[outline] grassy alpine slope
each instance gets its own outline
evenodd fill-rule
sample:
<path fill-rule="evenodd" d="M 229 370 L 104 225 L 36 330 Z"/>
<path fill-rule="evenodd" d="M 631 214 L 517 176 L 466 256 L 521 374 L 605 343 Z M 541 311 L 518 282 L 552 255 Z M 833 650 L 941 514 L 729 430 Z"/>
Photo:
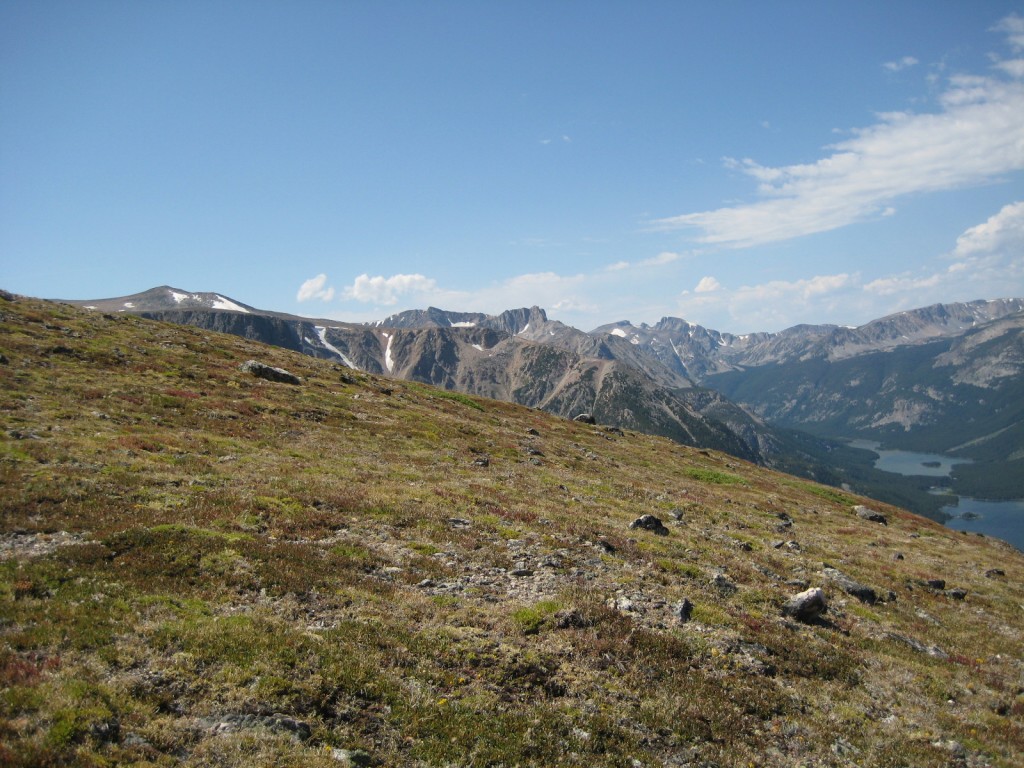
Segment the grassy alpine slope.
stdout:
<path fill-rule="evenodd" d="M 0 302 L 0 765 L 588 766 L 1013 765 L 1024 751 L 1024 557 L 999 542 L 950 531 L 923 518 L 733 459 L 654 438 L 565 421 L 541 412 L 360 374 L 337 365 L 232 337 L 123 316 L 105 315 L 18 297 Z M 830 611 L 814 624 L 782 618 L 782 602 L 808 585 L 824 587 Z M 238 369 L 250 357 L 302 376 L 301 385 L 266 382 Z M 643 513 L 663 519 L 668 535 L 628 528 Z M 865 602 L 845 592 L 839 572 L 874 591 Z M 855 504 L 867 504 L 888 517 L 886 526 L 855 515 Z M 694 605 L 689 623 L 677 617 L 684 598 Z"/>

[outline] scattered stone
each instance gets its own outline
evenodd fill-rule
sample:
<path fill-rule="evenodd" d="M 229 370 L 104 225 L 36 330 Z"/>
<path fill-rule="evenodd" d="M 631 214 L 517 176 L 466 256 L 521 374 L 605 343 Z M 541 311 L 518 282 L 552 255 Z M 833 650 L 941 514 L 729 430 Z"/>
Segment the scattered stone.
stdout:
<path fill-rule="evenodd" d="M 525 450 L 526 454 L 532 456 L 542 457 L 544 456 L 543 452 L 536 448 L 532 446 L 528 446 Z"/>
<path fill-rule="evenodd" d="M 617 550 L 615 546 L 606 540 L 601 539 L 596 542 L 596 546 L 606 553 L 611 554 L 615 553 Z"/>
<path fill-rule="evenodd" d="M 622 437 L 624 434 L 623 430 L 618 427 L 613 426 L 609 426 L 603 428 L 606 433 L 611 434 Z"/>
<path fill-rule="evenodd" d="M 713 587 L 721 594 L 724 596 L 732 595 L 738 590 L 737 586 L 726 578 L 723 573 L 716 573 L 708 583 Z"/>
<path fill-rule="evenodd" d="M 801 551 L 801 545 L 797 542 L 793 540 L 785 542 L 785 548 L 791 551 L 797 552 Z"/>
<path fill-rule="evenodd" d="M 633 612 L 635 609 L 635 603 L 629 598 L 624 596 L 621 596 L 608 599 L 607 604 L 609 608 L 622 612 Z"/>
<path fill-rule="evenodd" d="M 581 413 L 573 418 L 573 421 L 586 424 L 595 425 L 597 420 L 589 413 Z"/>
<path fill-rule="evenodd" d="M 775 540 L 771 542 L 771 547 L 774 549 L 780 549 L 784 546 L 785 542 L 782 540 Z"/>
<path fill-rule="evenodd" d="M 678 521 L 682 521 L 684 516 L 684 511 L 679 508 L 673 508 L 669 513 L 672 518 Z"/>
<path fill-rule="evenodd" d="M 418 583 L 417 587 L 426 588 L 431 588 L 437 585 L 433 579 L 427 578 Z"/>
<path fill-rule="evenodd" d="M 859 753 L 861 751 L 847 740 L 839 738 L 831 746 L 831 751 L 836 755 L 841 757 L 854 755 Z"/>
<path fill-rule="evenodd" d="M 875 522 L 885 525 L 887 525 L 887 518 L 882 514 L 862 505 L 858 505 L 854 507 L 854 512 L 861 518 L 868 521 Z"/>
<path fill-rule="evenodd" d="M 525 562 L 518 562 L 509 573 L 509 575 L 519 578 L 532 576 L 534 573 Z"/>
<path fill-rule="evenodd" d="M 9 359 L 4 354 L 0 353 L 0 364 L 5 365 L 9 364 Z"/>
<path fill-rule="evenodd" d="M 941 740 L 932 742 L 932 746 L 948 751 L 954 758 L 961 761 L 966 759 L 968 755 L 967 749 L 962 744 L 957 741 L 951 739 L 946 741 Z"/>
<path fill-rule="evenodd" d="M 660 519 L 653 515 L 649 514 L 645 514 L 633 521 L 629 526 L 630 529 L 641 529 L 650 531 L 658 535 L 669 535 L 669 530 L 664 525 Z"/>
<path fill-rule="evenodd" d="M 372 765 L 372 759 L 370 754 L 360 749 L 351 750 L 347 749 L 333 748 L 331 751 L 331 757 L 345 766 L 351 766 L 354 768 L 360 768 Z"/>
<path fill-rule="evenodd" d="M 1002 569 L 996 568 L 986 570 L 985 575 L 987 578 L 991 578 L 1004 577 L 1006 572 Z"/>
<path fill-rule="evenodd" d="M 271 715 L 239 714 L 230 714 L 219 717 L 200 718 L 200 725 L 215 733 L 230 733 L 248 729 L 264 728 L 271 731 L 288 733 L 300 741 L 307 741 L 311 735 L 311 729 L 308 723 L 283 714 L 276 713 Z"/>
<path fill-rule="evenodd" d="M 948 597 L 953 599 L 960 600 L 964 600 L 967 595 L 967 590 L 960 588 L 954 588 L 945 590 L 944 594 Z"/>
<path fill-rule="evenodd" d="M 826 567 L 823 571 L 824 575 L 834 582 L 844 591 L 862 602 L 869 604 L 875 604 L 878 600 L 878 596 L 874 589 L 855 581 L 851 578 L 834 568 Z"/>
<path fill-rule="evenodd" d="M 488 467 L 490 462 L 489 463 L 489 458 L 485 457 L 477 457 L 473 462 L 474 466 L 484 467 Z"/>
<path fill-rule="evenodd" d="M 682 602 L 678 604 L 674 610 L 674 612 L 681 624 L 686 623 L 691 619 L 692 613 L 694 606 L 692 602 L 688 598 L 684 598 Z"/>
<path fill-rule="evenodd" d="M 283 369 L 274 367 L 255 360 L 248 360 L 239 367 L 241 371 L 266 380 L 276 382 L 297 385 L 301 384 L 301 378 Z"/>
<path fill-rule="evenodd" d="M 890 632 L 886 635 L 891 639 L 900 642 L 908 646 L 917 652 L 926 654 L 931 657 L 943 660 L 948 659 L 948 654 L 936 645 L 928 646 L 913 638 L 894 632 Z"/>
<path fill-rule="evenodd" d="M 454 528 L 467 528 L 471 526 L 471 521 L 460 518 L 454 517 L 448 519 L 450 526 Z"/>
<path fill-rule="evenodd" d="M 901 561 L 905 559 L 903 554 L 900 552 L 896 552 L 893 556 L 893 560 L 896 561 Z"/>
<path fill-rule="evenodd" d="M 530 428 L 527 430 L 527 434 L 533 436 L 538 436 L 540 435 L 539 431 L 534 428 Z"/>
<path fill-rule="evenodd" d="M 783 615 L 805 622 L 815 619 L 827 610 L 827 603 L 824 592 L 821 588 L 816 587 L 807 590 L 791 597 L 782 607 Z"/>
<path fill-rule="evenodd" d="M 120 722 L 116 717 L 93 724 L 90 728 L 90 734 L 95 740 L 106 743 L 113 743 L 120 741 Z"/>
<path fill-rule="evenodd" d="M 946 585 L 945 579 L 928 579 L 926 582 L 927 586 L 937 590 L 944 590 Z"/>
<path fill-rule="evenodd" d="M 556 627 L 560 629 L 577 628 L 584 628 L 592 626 L 592 622 L 586 619 L 582 614 L 577 611 L 571 610 L 560 610 L 553 615 L 554 623 Z"/>

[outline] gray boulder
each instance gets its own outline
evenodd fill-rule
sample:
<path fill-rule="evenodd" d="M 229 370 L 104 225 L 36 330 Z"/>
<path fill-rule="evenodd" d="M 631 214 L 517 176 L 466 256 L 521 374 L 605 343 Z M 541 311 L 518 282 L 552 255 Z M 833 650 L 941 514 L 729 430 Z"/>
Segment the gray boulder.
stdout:
<path fill-rule="evenodd" d="M 857 516 L 865 520 L 882 524 L 887 526 L 887 518 L 882 514 L 862 505 L 858 505 L 853 508 Z"/>
<path fill-rule="evenodd" d="M 645 514 L 631 522 L 629 526 L 630 529 L 638 529 L 647 530 L 659 535 L 668 535 L 669 531 L 660 519 L 653 515 L 649 514 Z"/>
<path fill-rule="evenodd" d="M 847 593 L 861 601 L 868 604 L 875 604 L 878 600 L 878 595 L 874 589 L 866 585 L 857 582 L 845 574 L 834 568 L 827 567 L 823 569 L 824 575 Z"/>
<path fill-rule="evenodd" d="M 297 385 L 301 384 L 301 378 L 283 369 L 274 367 L 255 360 L 248 360 L 239 367 L 241 371 L 266 380 L 276 382 Z"/>
<path fill-rule="evenodd" d="M 815 587 L 807 590 L 791 597 L 782 607 L 782 615 L 806 622 L 815 619 L 827 610 L 827 603 L 823 589 Z"/>
<path fill-rule="evenodd" d="M 589 413 L 580 413 L 573 418 L 573 421 L 592 425 L 596 425 L 596 419 Z"/>

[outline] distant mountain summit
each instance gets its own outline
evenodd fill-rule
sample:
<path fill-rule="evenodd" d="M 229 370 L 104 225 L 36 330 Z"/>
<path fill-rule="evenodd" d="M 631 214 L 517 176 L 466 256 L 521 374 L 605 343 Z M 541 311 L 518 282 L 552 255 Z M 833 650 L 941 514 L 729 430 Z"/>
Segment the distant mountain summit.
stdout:
<path fill-rule="evenodd" d="M 160 286 L 137 294 L 117 298 L 86 301 L 64 301 L 66 303 L 109 312 L 126 312 L 139 313 L 166 310 L 189 309 L 200 309 L 238 312 L 247 314 L 259 311 L 249 306 L 227 298 L 220 294 L 207 292 L 193 293 L 167 286 Z"/>

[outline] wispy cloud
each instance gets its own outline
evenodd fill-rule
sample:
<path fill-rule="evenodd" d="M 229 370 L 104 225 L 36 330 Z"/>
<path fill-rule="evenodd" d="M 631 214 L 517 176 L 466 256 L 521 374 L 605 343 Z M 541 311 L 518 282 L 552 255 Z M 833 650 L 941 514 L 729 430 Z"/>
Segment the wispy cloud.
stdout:
<path fill-rule="evenodd" d="M 1024 250 L 1024 202 L 1015 202 L 1006 206 L 983 223 L 970 228 L 958 237 L 955 247 L 946 257 L 951 263 L 943 269 L 928 268 L 915 272 L 906 272 L 873 280 L 863 286 L 865 292 L 882 296 L 900 296 L 904 305 L 914 302 L 940 301 L 954 290 L 967 293 L 958 298 L 964 299 L 982 296 L 998 296 L 1017 295 L 1024 290 L 1024 259 L 1020 258 Z"/>
<path fill-rule="evenodd" d="M 895 112 L 879 115 L 877 124 L 853 131 L 853 137 L 826 148 L 832 152 L 814 163 L 767 168 L 751 159 L 725 161 L 759 182 L 761 201 L 672 217 L 653 222 L 657 230 L 696 229 L 699 241 L 739 249 L 826 231 L 891 213 L 892 203 L 904 195 L 959 188 L 979 184 L 1024 167 L 1024 64 L 1016 61 L 996 64 L 996 72 L 1010 76 L 953 76 L 939 99 L 939 111 L 932 113 Z M 1004 19 L 999 28 L 1016 48 L 1024 38 L 1024 19 L 1015 16 Z"/>
<path fill-rule="evenodd" d="M 626 261 L 622 261 L 616 262 L 605 267 L 605 271 L 619 271 L 636 267 L 652 267 L 670 264 L 684 258 L 685 254 L 667 251 L 663 251 L 652 257 L 634 262 Z"/>
<path fill-rule="evenodd" d="M 886 62 L 882 65 L 886 69 L 893 72 L 897 72 L 917 65 L 920 62 L 915 58 L 911 56 L 905 56 L 900 59 L 895 61 Z"/>
<path fill-rule="evenodd" d="M 392 306 L 398 302 L 399 297 L 414 294 L 423 294 L 436 289 L 436 280 L 417 274 L 397 274 L 389 277 L 379 276 L 372 277 L 367 274 L 362 274 L 355 279 L 352 285 L 346 287 L 343 292 L 344 298 L 383 306 Z"/>
<path fill-rule="evenodd" d="M 315 299 L 321 300 L 325 302 L 329 302 L 334 298 L 335 292 L 334 288 L 326 285 L 327 281 L 327 275 L 322 273 L 303 282 L 298 291 L 296 298 L 300 303 Z"/>

